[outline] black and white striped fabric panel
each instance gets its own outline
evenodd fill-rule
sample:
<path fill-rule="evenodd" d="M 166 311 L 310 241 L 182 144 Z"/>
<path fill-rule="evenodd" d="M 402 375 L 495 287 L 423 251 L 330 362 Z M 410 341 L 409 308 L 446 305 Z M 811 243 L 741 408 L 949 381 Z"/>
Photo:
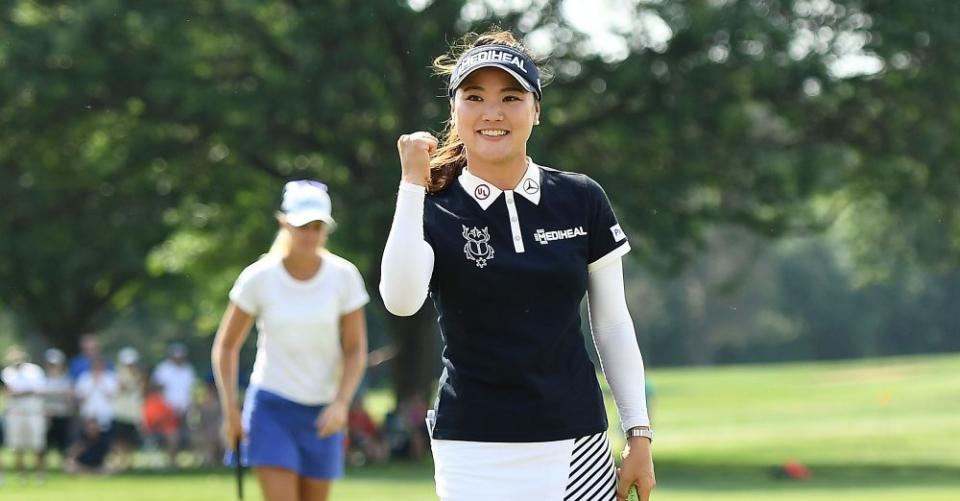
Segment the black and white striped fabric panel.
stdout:
<path fill-rule="evenodd" d="M 616 472 L 606 432 L 593 435 L 582 437 L 575 440 L 570 463 L 570 471 L 563 501 L 608 501 L 615 500 L 617 481 Z"/>

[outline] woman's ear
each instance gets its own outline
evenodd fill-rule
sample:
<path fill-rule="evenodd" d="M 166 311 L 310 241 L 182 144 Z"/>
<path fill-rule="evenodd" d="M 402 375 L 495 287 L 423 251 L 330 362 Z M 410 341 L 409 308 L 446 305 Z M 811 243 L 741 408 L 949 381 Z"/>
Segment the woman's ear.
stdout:
<path fill-rule="evenodd" d="M 534 125 L 539 125 L 540 123 L 540 114 L 541 108 L 540 103 L 538 100 L 535 104 Z"/>

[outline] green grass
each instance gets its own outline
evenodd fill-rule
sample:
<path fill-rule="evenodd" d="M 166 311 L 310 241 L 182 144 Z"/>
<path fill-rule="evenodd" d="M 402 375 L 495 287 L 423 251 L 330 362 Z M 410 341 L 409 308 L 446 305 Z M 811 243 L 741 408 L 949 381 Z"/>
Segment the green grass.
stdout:
<path fill-rule="evenodd" d="M 649 377 L 655 388 L 652 410 L 657 433 L 655 452 L 659 485 L 653 498 L 657 501 L 736 501 L 787 500 L 892 501 L 896 500 L 953 501 L 960 499 L 960 390 L 960 355 L 879 359 L 851 362 L 740 366 L 713 368 L 652 370 Z M 7 485 L 0 487 L 0 498 L 20 501 L 201 500 L 233 500 L 234 480 L 226 470 L 175 474 L 130 474 L 107 478 L 73 478 L 55 474 L 45 486 L 20 485 L 7 475 Z M 434 500 L 431 464 L 398 463 L 382 466 L 350 469 L 347 478 L 335 485 L 333 500 Z M 814 477 L 807 481 L 777 480 L 770 471 L 788 459 L 809 465 Z M 248 473 L 246 488 L 249 500 L 261 499 L 255 483 Z M 389 408 L 389 395 L 373 395 L 374 408 Z"/>

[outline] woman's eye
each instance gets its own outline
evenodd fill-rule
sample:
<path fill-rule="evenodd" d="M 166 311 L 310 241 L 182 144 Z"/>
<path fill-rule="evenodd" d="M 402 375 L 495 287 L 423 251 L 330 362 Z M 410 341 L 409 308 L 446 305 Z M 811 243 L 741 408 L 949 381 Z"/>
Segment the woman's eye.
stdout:
<path fill-rule="evenodd" d="M 482 101 L 481 97 L 478 95 L 469 95 L 465 97 L 465 100 L 472 101 Z"/>
<path fill-rule="evenodd" d="M 504 97 L 504 99 L 505 102 L 512 101 L 520 101 L 521 99 L 517 96 L 508 96 Z"/>

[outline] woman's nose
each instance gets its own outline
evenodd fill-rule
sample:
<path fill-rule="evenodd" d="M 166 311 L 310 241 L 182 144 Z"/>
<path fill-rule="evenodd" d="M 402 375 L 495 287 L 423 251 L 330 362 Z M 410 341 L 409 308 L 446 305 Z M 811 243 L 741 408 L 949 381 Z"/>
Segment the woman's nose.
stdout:
<path fill-rule="evenodd" d="M 502 108 L 499 103 L 494 102 L 492 103 L 488 103 L 484 106 L 483 111 L 482 118 L 485 120 L 498 121 L 503 119 L 504 115 Z"/>

